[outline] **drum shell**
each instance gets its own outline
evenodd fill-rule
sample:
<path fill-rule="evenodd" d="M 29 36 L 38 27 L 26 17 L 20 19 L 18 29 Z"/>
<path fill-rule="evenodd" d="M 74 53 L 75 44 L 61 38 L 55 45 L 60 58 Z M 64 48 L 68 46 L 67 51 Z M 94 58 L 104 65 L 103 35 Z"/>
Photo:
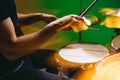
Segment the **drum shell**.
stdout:
<path fill-rule="evenodd" d="M 48 55 L 48 59 L 46 61 L 47 64 L 51 67 L 55 69 L 58 69 L 56 68 L 61 67 L 67 70 L 73 70 L 79 68 L 81 68 L 79 67 L 83 65 L 83 64 L 71 62 L 63 59 L 63 58 L 59 56 L 58 52 L 54 52 L 56 53 L 50 55 L 49 57 Z M 87 65 L 87 64 L 86 63 L 86 65 Z"/>
<path fill-rule="evenodd" d="M 84 69 L 81 70 L 80 68 L 72 77 L 73 79 L 78 80 L 92 80 L 92 78 L 96 72 L 96 67 L 97 63 L 95 63 L 90 65 L 89 66 L 89 67 L 83 70 Z"/>

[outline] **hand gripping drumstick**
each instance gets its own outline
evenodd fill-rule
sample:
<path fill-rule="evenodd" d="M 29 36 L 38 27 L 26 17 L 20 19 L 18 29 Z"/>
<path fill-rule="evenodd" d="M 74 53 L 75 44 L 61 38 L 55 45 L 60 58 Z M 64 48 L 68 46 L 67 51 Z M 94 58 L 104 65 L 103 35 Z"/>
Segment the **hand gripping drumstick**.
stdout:
<path fill-rule="evenodd" d="M 95 0 L 83 11 L 80 15 L 80 17 L 83 17 L 89 10 L 90 9 L 91 9 L 93 5 L 94 5 L 97 0 Z M 100 29 L 92 28 L 88 28 L 88 30 L 98 30 Z M 56 31 L 60 31 L 64 28 L 61 28 Z M 68 23 L 67 27 L 69 25 Z"/>

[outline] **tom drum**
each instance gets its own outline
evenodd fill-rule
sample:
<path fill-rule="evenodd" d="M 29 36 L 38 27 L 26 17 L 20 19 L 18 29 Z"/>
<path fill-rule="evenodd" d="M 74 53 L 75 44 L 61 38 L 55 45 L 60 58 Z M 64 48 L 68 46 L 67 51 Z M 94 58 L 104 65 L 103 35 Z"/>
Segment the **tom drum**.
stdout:
<path fill-rule="evenodd" d="M 111 44 L 111 49 L 115 52 L 120 52 L 120 35 L 116 36 L 116 37 L 112 39 Z"/>
<path fill-rule="evenodd" d="M 109 55 L 109 50 L 105 47 L 99 44 L 87 43 L 73 43 L 75 44 L 70 44 L 61 49 L 55 53 L 49 56 L 47 60 L 48 65 L 56 69 L 59 67 L 63 67 L 62 68 L 69 71 L 70 70 L 74 70 L 78 68 L 86 69 L 87 68 L 92 64 L 96 63 L 97 62 L 98 62 L 104 58 Z"/>
<path fill-rule="evenodd" d="M 116 53 L 118 54 L 114 54 L 106 58 L 99 63 L 96 68 L 96 72 L 93 77 L 92 80 L 120 80 L 120 75 L 119 77 L 120 71 L 119 72 L 120 68 L 120 53 Z"/>
<path fill-rule="evenodd" d="M 113 54 L 108 56 L 99 62 L 93 67 L 90 68 L 86 70 L 81 73 L 79 70 L 73 77 L 75 80 L 120 80 L 120 75 L 119 77 L 120 71 L 119 72 L 120 68 L 120 53 L 116 53 L 118 54 Z"/>

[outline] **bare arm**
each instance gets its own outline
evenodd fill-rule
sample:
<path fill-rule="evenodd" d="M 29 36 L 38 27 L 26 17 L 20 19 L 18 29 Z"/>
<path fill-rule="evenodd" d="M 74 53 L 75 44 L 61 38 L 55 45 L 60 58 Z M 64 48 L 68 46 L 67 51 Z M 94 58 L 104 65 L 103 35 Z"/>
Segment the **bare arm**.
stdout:
<path fill-rule="evenodd" d="M 45 21 L 43 22 L 49 23 L 57 19 L 55 16 L 49 14 L 41 13 L 33 13 L 25 14 L 17 13 L 18 18 L 19 22 L 19 24 L 20 26 L 29 25 L 36 22 L 41 21 Z"/>
<path fill-rule="evenodd" d="M 36 32 L 26 35 L 25 35 L 18 37 L 16 36 L 13 24 L 10 18 L 5 19 L 4 21 L 0 22 L 0 35 L 3 37 L 0 37 L 0 50 L 4 56 L 5 56 L 10 60 L 14 60 L 26 55 L 29 54 L 39 48 L 40 46 L 41 45 L 45 43 L 47 41 L 55 34 L 56 34 L 58 29 L 68 24 L 72 19 L 72 17 L 70 16 L 66 16 L 68 17 L 64 17 L 55 21 L 54 21 L 46 26 L 42 29 Z"/>

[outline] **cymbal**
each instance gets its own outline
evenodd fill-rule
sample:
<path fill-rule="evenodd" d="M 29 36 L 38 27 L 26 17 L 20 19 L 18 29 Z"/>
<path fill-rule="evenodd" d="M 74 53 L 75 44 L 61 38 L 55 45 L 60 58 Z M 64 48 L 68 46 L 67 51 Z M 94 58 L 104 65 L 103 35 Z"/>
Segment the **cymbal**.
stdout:
<path fill-rule="evenodd" d="M 119 24 L 120 20 L 120 9 L 119 8 L 117 9 L 108 8 L 104 8 L 100 10 L 99 11 L 99 12 L 106 15 L 105 19 L 102 21 L 101 21 L 100 25 L 106 26 L 108 28 L 120 28 L 120 22 Z"/>
<path fill-rule="evenodd" d="M 100 10 L 99 11 L 99 12 L 104 14 L 107 15 L 116 16 L 120 16 L 120 8 L 115 9 L 113 8 L 104 8 Z"/>

